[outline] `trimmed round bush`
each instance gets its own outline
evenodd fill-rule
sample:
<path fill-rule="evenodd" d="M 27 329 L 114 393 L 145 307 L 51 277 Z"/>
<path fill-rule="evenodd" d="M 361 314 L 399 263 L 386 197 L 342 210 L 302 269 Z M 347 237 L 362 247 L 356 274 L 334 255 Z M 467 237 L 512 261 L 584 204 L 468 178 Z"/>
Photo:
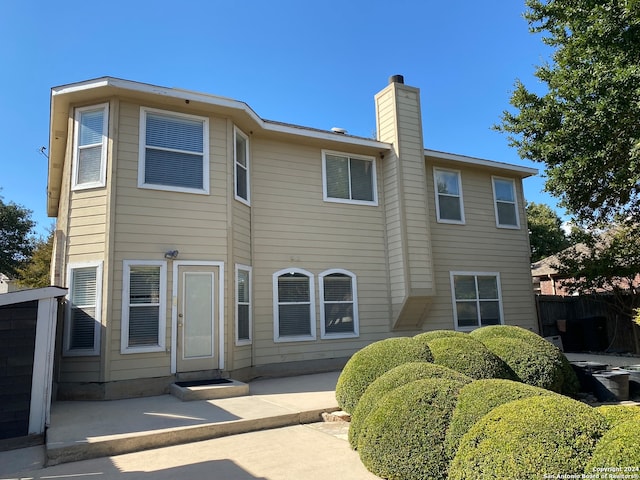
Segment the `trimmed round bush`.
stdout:
<path fill-rule="evenodd" d="M 591 458 L 585 468 L 584 473 L 591 473 L 604 470 L 597 470 L 615 467 L 619 468 L 630 467 L 634 469 L 640 467 L 640 415 L 632 415 L 626 420 L 622 421 L 615 426 L 603 435 L 598 442 Z M 631 475 L 639 473 L 636 470 L 631 470 L 626 473 Z M 624 470 L 614 473 L 619 474 L 625 474 Z"/>
<path fill-rule="evenodd" d="M 610 428 L 612 428 L 625 421 L 637 416 L 640 416 L 640 406 L 634 405 L 603 405 L 596 408 L 606 419 Z"/>
<path fill-rule="evenodd" d="M 564 355 L 558 348 L 535 333 L 520 327 L 504 325 L 482 327 L 471 332 L 470 336 L 482 342 L 493 352 L 506 362 L 513 371 L 519 380 L 525 383 L 568 395 L 575 395 L 579 387 L 579 382 L 570 364 Z"/>
<path fill-rule="evenodd" d="M 445 450 L 449 456 L 453 457 L 463 436 L 483 417 L 495 408 L 509 402 L 538 395 L 558 395 L 548 390 L 505 379 L 485 379 L 475 381 L 465 386 L 460 390 L 449 428 L 446 435 Z"/>
<path fill-rule="evenodd" d="M 490 326 L 474 330 L 470 335 L 482 342 L 485 346 L 499 357 L 511 368 L 517 379 L 524 383 L 548 389 L 557 392 L 561 392 L 564 381 L 564 373 L 560 354 L 557 348 L 537 335 L 518 327 L 506 326 Z M 537 337 L 547 344 L 542 344 L 536 339 L 524 337 L 527 333 Z"/>
<path fill-rule="evenodd" d="M 477 422 L 463 437 L 449 470 L 449 480 L 488 478 L 523 479 L 540 478 L 544 475 L 576 475 L 582 474 L 596 446 L 596 442 L 606 431 L 606 420 L 596 409 L 575 400 L 559 395 L 544 395 L 531 397 L 507 403 L 497 407 Z"/>
<path fill-rule="evenodd" d="M 455 404 L 457 395 L 464 382 L 439 378 L 432 378 L 412 382 L 393 390 L 383 397 L 364 423 L 359 436 L 358 449 L 362 463 L 373 473 L 388 480 L 446 479 L 449 460 L 444 453 L 444 439 Z"/>
<path fill-rule="evenodd" d="M 433 358 L 428 346 L 409 337 L 395 337 L 373 343 L 356 352 L 349 360 L 343 369 L 336 386 L 336 398 L 339 406 L 349 413 L 353 412 L 361 396 L 369 385 L 382 374 L 391 369 L 404 363 L 416 361 L 424 361 L 431 362 Z"/>
<path fill-rule="evenodd" d="M 449 330 L 433 330 L 435 331 L 430 331 L 419 334 L 414 337 L 417 340 L 422 341 L 427 343 L 433 340 L 440 338 L 458 337 L 459 338 L 467 338 L 468 334 L 459 331 Z"/>
<path fill-rule="evenodd" d="M 394 389 L 417 380 L 433 378 L 441 378 L 458 381 L 464 384 L 473 381 L 470 377 L 449 368 L 431 363 L 423 362 L 410 362 L 393 368 L 376 379 L 365 391 L 352 414 L 349 429 L 349 441 L 353 449 L 357 449 L 360 430 L 371 412 L 375 409 L 381 398 Z"/>
<path fill-rule="evenodd" d="M 448 367 L 476 379 L 489 378 L 499 378 L 514 379 L 514 375 L 504 361 L 492 352 L 482 343 L 465 334 L 463 337 L 455 336 L 436 338 L 427 342 L 434 359 L 434 363 Z"/>

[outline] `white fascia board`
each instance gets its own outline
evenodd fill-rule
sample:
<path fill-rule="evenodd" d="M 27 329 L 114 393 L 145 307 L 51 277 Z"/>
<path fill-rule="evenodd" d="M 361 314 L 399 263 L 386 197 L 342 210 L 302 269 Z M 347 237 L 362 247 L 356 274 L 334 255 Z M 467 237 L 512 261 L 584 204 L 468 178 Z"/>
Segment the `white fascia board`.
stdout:
<path fill-rule="evenodd" d="M 462 163 L 499 169 L 512 171 L 520 174 L 524 177 L 534 176 L 539 173 L 538 169 L 500 162 L 461 155 L 426 149 L 425 148 L 424 153 L 425 156 L 434 157 L 440 159 Z"/>
<path fill-rule="evenodd" d="M 355 145 L 359 145 L 387 150 L 391 148 L 390 144 L 376 140 L 319 130 L 315 130 L 286 124 L 274 123 L 264 120 L 255 113 L 246 103 L 228 98 L 176 88 L 168 88 L 127 80 L 110 77 L 101 78 L 52 88 L 52 97 L 60 95 L 70 94 L 102 87 L 109 87 L 137 92 L 187 100 L 209 105 L 239 110 L 244 112 L 263 129 L 270 132 L 301 136 Z"/>
<path fill-rule="evenodd" d="M 0 294 L 0 306 L 2 306 L 49 298 L 64 297 L 68 293 L 66 288 L 55 287 L 50 287 L 15 291 L 8 293 Z"/>

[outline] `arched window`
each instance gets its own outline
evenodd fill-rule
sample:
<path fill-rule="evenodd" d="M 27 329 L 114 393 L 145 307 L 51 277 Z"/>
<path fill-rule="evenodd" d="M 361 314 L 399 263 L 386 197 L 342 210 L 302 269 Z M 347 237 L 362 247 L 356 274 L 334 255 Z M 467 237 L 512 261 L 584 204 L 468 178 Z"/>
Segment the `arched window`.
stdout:
<path fill-rule="evenodd" d="M 315 340 L 316 336 L 314 281 L 313 275 L 305 270 L 294 268 L 277 271 L 273 276 L 274 322 L 274 341 L 278 342 Z"/>
<path fill-rule="evenodd" d="M 355 337 L 359 335 L 357 292 L 356 278 L 354 274 L 348 271 L 340 269 L 334 269 L 323 272 L 319 276 L 321 327 L 321 338 L 350 337 Z"/>

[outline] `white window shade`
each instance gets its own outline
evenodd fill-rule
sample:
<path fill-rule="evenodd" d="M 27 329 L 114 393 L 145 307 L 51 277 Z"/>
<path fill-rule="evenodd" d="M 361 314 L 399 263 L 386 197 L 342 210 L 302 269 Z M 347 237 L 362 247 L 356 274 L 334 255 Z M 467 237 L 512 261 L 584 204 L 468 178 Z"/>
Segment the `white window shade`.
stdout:
<path fill-rule="evenodd" d="M 320 306 L 322 322 L 321 327 L 322 338 L 338 338 L 358 336 L 359 332 L 356 278 L 354 274 L 345 270 L 336 269 L 325 272 L 319 275 L 321 300 Z"/>
<path fill-rule="evenodd" d="M 375 163 L 374 159 L 360 158 L 329 152 L 323 152 L 323 179 L 324 201 L 372 205 L 377 205 L 377 193 Z"/>
<path fill-rule="evenodd" d="M 129 309 L 129 323 L 128 342 L 129 346 L 140 346 L 157 345 L 159 333 L 158 329 L 160 289 L 160 268 L 153 266 L 136 266 L 131 268 L 130 274 Z"/>
<path fill-rule="evenodd" d="M 139 186 L 144 187 L 195 193 L 208 193 L 209 186 L 208 171 L 208 118 L 141 108 L 140 137 Z"/>
<path fill-rule="evenodd" d="M 73 188 L 78 189 L 100 187 L 105 185 L 107 149 L 108 104 L 103 104 L 95 106 L 76 109 L 75 120 L 76 129 L 74 139 L 75 146 L 74 151 L 73 180 Z"/>
<path fill-rule="evenodd" d="M 243 267 L 237 266 L 236 271 L 236 293 L 237 297 L 236 310 L 236 343 L 241 344 L 250 343 L 251 339 L 251 274 L 250 267 Z"/>
<path fill-rule="evenodd" d="M 315 339 L 315 308 L 313 275 L 303 270 L 294 269 L 274 273 L 274 317 L 275 325 L 274 340 L 278 342 L 287 341 L 302 341 Z"/>
<path fill-rule="evenodd" d="M 101 314 L 100 310 L 101 300 L 101 263 L 97 262 L 94 264 L 81 266 L 75 265 L 70 265 L 68 274 L 69 288 L 67 317 L 65 321 L 64 350 L 64 355 L 94 355 L 99 354 L 99 341 L 101 325 Z"/>
<path fill-rule="evenodd" d="M 163 351 L 166 340 L 166 290 L 167 286 L 166 273 L 166 261 L 136 261 L 124 260 L 123 265 L 122 331 L 121 336 L 121 353 L 130 353 Z"/>

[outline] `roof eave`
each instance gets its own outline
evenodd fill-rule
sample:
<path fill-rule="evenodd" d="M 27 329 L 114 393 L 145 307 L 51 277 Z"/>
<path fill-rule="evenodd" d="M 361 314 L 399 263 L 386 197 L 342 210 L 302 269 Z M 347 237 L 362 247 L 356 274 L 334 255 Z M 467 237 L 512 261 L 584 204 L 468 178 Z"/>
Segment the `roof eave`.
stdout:
<path fill-rule="evenodd" d="M 424 155 L 444 160 L 497 169 L 508 171 L 518 175 L 522 178 L 525 178 L 536 175 L 540 172 L 537 169 L 511 164 L 462 155 L 443 152 L 427 149 L 424 150 Z"/>
<path fill-rule="evenodd" d="M 376 140 L 287 124 L 283 124 L 262 119 L 244 102 L 223 97 L 175 88 L 169 88 L 111 77 L 103 77 L 95 79 L 51 88 L 50 140 L 49 145 L 49 169 L 47 187 L 47 214 L 54 218 L 57 214 L 61 186 L 69 118 L 69 105 L 73 102 L 86 100 L 89 96 L 102 97 L 125 93 L 169 98 L 187 103 L 195 103 L 220 109 L 242 112 L 260 129 L 267 133 L 301 137 L 318 141 L 327 141 L 348 146 L 358 146 L 386 152 L 392 148 L 390 144 Z"/>

